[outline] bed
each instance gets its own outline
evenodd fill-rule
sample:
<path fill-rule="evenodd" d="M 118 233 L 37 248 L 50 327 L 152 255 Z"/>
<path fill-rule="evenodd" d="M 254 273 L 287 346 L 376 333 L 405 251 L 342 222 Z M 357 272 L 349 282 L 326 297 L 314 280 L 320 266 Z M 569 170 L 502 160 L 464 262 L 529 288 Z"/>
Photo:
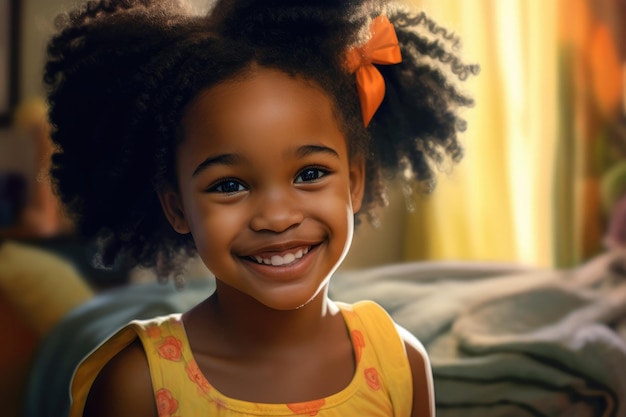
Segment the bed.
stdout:
<path fill-rule="evenodd" d="M 330 292 L 333 299 L 349 302 L 371 298 L 385 307 L 397 322 L 415 334 L 425 345 L 431 358 L 435 382 L 437 413 L 439 417 L 569 416 L 625 417 L 626 410 L 626 252 L 617 250 L 598 256 L 581 266 L 566 270 L 547 270 L 508 264 L 477 262 L 414 262 L 361 270 L 338 272 L 332 281 Z M 68 385 L 74 368 L 80 359 L 118 328 L 130 320 L 184 311 L 211 293 L 214 287 L 212 279 L 190 279 L 182 290 L 156 283 L 133 284 L 103 292 L 68 312 L 47 334 L 38 347 L 28 379 L 24 408 L 25 417 L 65 417 L 69 406 Z"/>

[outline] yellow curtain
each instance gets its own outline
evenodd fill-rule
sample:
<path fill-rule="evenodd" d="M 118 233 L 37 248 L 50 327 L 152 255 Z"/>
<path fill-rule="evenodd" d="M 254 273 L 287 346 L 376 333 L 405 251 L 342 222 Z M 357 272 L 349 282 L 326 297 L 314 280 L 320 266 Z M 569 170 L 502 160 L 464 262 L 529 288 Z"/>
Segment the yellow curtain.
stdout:
<path fill-rule="evenodd" d="M 481 74 L 460 87 L 474 97 L 477 105 L 463 114 L 470 125 L 463 138 L 467 154 L 464 159 L 450 174 L 440 173 L 438 186 L 432 195 L 416 197 L 415 211 L 409 216 L 404 249 L 404 259 L 451 259 L 512 261 L 542 266 L 552 266 L 554 257 L 553 209 L 555 157 L 558 135 L 558 84 L 557 80 L 558 2 L 537 0 L 406 0 L 410 4 L 424 10 L 441 25 L 454 31 L 463 41 L 461 52 L 467 62 L 481 64 Z"/>

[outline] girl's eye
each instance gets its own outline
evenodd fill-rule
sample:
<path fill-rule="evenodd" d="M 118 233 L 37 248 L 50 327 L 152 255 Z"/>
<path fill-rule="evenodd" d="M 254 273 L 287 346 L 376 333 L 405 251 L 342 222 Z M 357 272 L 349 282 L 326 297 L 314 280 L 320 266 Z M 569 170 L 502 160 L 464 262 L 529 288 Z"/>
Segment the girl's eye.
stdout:
<path fill-rule="evenodd" d="M 240 182 L 235 180 L 228 179 L 219 182 L 209 188 L 208 192 L 223 193 L 230 194 L 245 191 L 246 188 Z"/>
<path fill-rule="evenodd" d="M 307 168 L 299 173 L 295 180 L 296 183 L 311 182 L 318 180 L 328 174 L 328 171 L 320 168 Z"/>

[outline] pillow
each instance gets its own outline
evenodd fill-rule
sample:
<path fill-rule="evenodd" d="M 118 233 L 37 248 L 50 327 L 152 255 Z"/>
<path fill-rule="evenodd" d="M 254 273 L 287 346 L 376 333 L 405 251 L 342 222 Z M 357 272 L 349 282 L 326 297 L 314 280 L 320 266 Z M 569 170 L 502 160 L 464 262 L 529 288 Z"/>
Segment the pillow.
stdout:
<path fill-rule="evenodd" d="M 92 298 L 94 293 L 72 264 L 56 255 L 47 252 L 24 244 L 10 241 L 0 242 L 0 292 L 26 324 L 42 338 L 68 311 Z"/>

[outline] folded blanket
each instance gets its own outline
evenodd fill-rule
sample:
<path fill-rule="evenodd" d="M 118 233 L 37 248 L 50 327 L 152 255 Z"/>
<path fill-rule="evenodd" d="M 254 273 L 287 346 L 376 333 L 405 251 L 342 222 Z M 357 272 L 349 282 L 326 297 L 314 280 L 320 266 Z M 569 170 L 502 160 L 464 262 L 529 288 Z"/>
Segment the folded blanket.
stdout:
<path fill-rule="evenodd" d="M 569 416 L 626 416 L 626 339 L 620 334 L 626 315 L 626 277 L 612 271 L 611 265 L 626 258 L 623 253 L 615 252 L 597 258 L 585 265 L 571 270 L 556 271 L 545 270 L 511 271 L 503 275 L 465 279 L 455 276 L 420 279 L 410 265 L 400 268 L 377 271 L 378 279 L 362 282 L 358 274 L 343 275 L 333 286 L 334 298 L 349 302 L 363 298 L 373 299 L 388 309 L 397 322 L 415 334 L 425 345 L 431 358 L 435 380 L 438 416 Z"/>
<path fill-rule="evenodd" d="M 90 299 L 94 294 L 72 263 L 48 252 L 31 245 L 9 241 L 0 242 L 0 293 L 4 294 L 7 300 L 11 300 L 11 306 L 26 324 L 40 336 L 44 336 L 60 319 L 72 309 Z"/>

